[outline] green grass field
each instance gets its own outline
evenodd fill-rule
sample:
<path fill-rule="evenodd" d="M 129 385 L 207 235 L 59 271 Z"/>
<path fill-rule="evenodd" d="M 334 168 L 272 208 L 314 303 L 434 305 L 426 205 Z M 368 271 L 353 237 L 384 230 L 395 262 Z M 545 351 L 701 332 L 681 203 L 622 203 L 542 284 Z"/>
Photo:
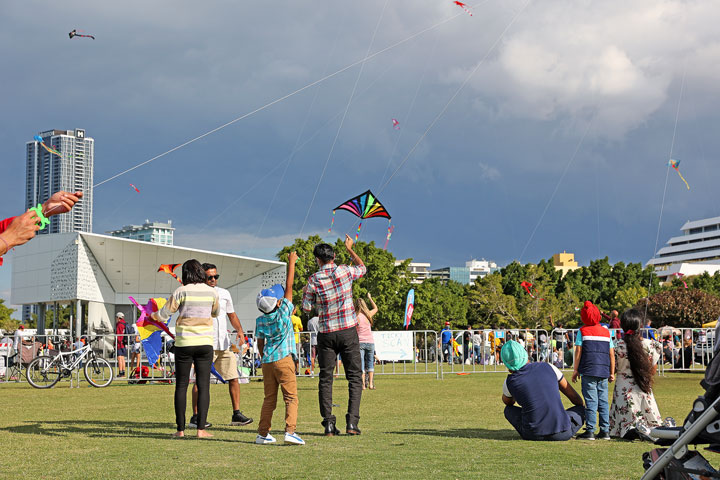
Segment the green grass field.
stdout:
<path fill-rule="evenodd" d="M 254 445 L 256 430 L 263 394 L 261 381 L 241 386 L 241 410 L 256 421 L 248 427 L 228 427 L 231 412 L 226 385 L 212 385 L 209 419 L 215 438 L 208 440 L 169 438 L 174 429 L 173 385 L 128 385 L 118 382 L 102 390 L 84 384 L 71 390 L 66 381 L 49 390 L 36 390 L 25 384 L 0 384 L 0 478 L 131 478 L 135 479 L 244 478 L 534 478 L 601 479 L 638 478 L 642 473 L 641 454 L 651 448 L 649 443 L 618 441 L 525 442 L 505 423 L 500 395 L 503 373 L 459 376 L 447 373 L 443 381 L 430 376 L 377 376 L 377 390 L 363 392 L 360 424 L 362 436 L 323 437 L 317 402 L 317 379 L 299 379 L 300 409 L 298 432 L 307 442 L 306 446 Z M 699 374 L 673 374 L 657 380 L 655 390 L 661 414 L 683 420 L 694 398 L 701 392 Z M 343 433 L 348 382 L 336 379 L 335 402 L 343 406 L 335 410 Z M 273 420 L 273 433 L 283 433 L 284 406 L 280 401 Z M 714 463 L 712 454 L 705 455 Z"/>

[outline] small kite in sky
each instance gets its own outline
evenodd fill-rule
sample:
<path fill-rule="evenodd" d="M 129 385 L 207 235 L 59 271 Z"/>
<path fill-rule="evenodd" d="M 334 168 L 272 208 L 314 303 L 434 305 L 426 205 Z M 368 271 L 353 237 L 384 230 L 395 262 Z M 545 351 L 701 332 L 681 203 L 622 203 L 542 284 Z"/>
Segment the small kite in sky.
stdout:
<path fill-rule="evenodd" d="M 397 119 L 393 118 L 392 121 L 392 122 L 394 129 L 398 130 L 400 129 L 400 125 Z"/>
<path fill-rule="evenodd" d="M 138 193 L 140 193 L 140 190 L 133 184 L 128 184 Z"/>
<path fill-rule="evenodd" d="M 75 29 L 68 33 L 70 39 L 72 39 L 74 37 L 81 37 L 90 38 L 94 40 L 95 40 L 95 37 L 92 35 L 87 35 L 79 33 L 78 34 L 79 31 Z"/>
<path fill-rule="evenodd" d="M 686 290 L 688 287 L 687 283 L 681 278 L 684 277 L 684 274 L 679 272 L 678 272 L 671 274 L 671 275 L 676 277 L 680 279 L 682 282 Z"/>
<path fill-rule="evenodd" d="M 467 13 L 471 16 L 473 15 L 469 8 L 465 3 L 455 0 L 453 3 L 458 6 L 464 9 L 466 13 Z"/>
<path fill-rule="evenodd" d="M 39 135 L 35 135 L 34 138 L 35 141 L 39 142 L 42 147 L 47 151 L 52 154 L 58 155 L 58 156 L 62 157 L 62 154 L 58 151 L 46 145 L 43 140 Z"/>
<path fill-rule="evenodd" d="M 173 271 L 182 264 L 163 264 L 158 268 L 158 272 L 164 272 L 170 275 L 174 278 L 182 285 L 182 282 Z"/>
<path fill-rule="evenodd" d="M 533 289 L 536 293 L 538 289 L 534 287 L 532 283 L 525 281 L 524 281 L 520 283 L 520 286 L 524 288 L 529 295 L 534 299 L 537 299 L 538 297 L 532 293 L 530 289 Z M 544 301 L 544 299 L 542 298 L 538 299 Z"/>
<path fill-rule="evenodd" d="M 335 208 L 335 210 L 342 209 L 348 211 L 362 219 L 377 217 L 387 218 L 389 222 L 391 217 L 385 208 L 369 189 L 364 193 L 352 198 Z M 362 226 L 362 222 L 360 222 L 355 239 L 357 240 Z"/>
<path fill-rule="evenodd" d="M 675 170 L 678 174 L 685 184 L 688 190 L 690 190 L 688 183 L 684 178 L 679 170 L 679 166 L 681 162 L 682 161 L 678 160 L 670 159 L 667 165 L 670 166 L 675 169 Z"/>

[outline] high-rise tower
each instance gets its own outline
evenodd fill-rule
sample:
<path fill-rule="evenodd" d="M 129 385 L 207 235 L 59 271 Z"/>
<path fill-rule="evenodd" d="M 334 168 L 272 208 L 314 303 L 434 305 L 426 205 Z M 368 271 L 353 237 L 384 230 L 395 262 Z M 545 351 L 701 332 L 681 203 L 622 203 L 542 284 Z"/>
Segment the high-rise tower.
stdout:
<path fill-rule="evenodd" d="M 94 139 L 85 136 L 85 130 L 76 129 L 74 130 L 51 130 L 38 133 L 46 145 L 60 153 L 60 156 L 49 152 L 37 141 L 31 141 L 26 144 L 27 157 L 26 162 L 26 208 L 30 208 L 44 202 L 55 192 L 62 190 L 70 192 L 80 191 L 84 193 L 82 200 L 76 204 L 70 213 L 51 217 L 49 226 L 38 233 L 92 232 L 94 143 Z"/>

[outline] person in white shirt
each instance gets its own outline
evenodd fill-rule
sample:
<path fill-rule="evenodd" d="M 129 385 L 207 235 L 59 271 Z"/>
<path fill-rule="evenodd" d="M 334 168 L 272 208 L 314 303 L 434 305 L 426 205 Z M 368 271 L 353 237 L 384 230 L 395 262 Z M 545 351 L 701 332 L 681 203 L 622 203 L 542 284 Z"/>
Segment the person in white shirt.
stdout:
<path fill-rule="evenodd" d="M 214 350 L 213 364 L 219 375 L 228 383 L 233 412 L 230 426 L 243 426 L 252 423 L 254 419 L 244 416 L 240 411 L 240 398 L 239 375 L 236 355 L 230 349 L 230 341 L 227 323 L 228 319 L 237 332 L 237 346 L 241 352 L 245 336 L 239 319 L 235 313 L 231 296 L 227 290 L 218 286 L 219 276 L 216 265 L 204 263 L 203 268 L 206 274 L 206 284 L 215 289 L 219 297 L 220 312 L 217 317 L 213 318 Z M 193 414 L 188 425 L 197 429 L 197 389 L 195 385 L 192 392 Z M 211 427 L 208 422 L 204 428 Z"/>
<path fill-rule="evenodd" d="M 20 352 L 21 345 L 28 344 L 30 343 L 24 339 L 24 326 L 20 325 L 16 330 L 14 334 L 14 342 L 13 347 L 16 352 Z"/>
<path fill-rule="evenodd" d="M 311 360 L 311 375 L 314 376 L 314 370 L 315 362 L 317 351 L 317 337 L 319 330 L 319 317 L 316 315 L 308 321 L 307 329 L 310 333 Z"/>

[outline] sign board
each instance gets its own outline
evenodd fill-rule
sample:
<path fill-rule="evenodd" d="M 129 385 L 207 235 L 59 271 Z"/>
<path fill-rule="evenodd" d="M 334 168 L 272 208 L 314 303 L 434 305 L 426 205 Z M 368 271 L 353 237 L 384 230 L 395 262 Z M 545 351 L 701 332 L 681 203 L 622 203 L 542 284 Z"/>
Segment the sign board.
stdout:
<path fill-rule="evenodd" d="M 379 360 L 384 361 L 414 361 L 414 356 L 413 339 L 414 331 L 373 331 L 373 335 L 375 342 L 375 353 Z"/>

